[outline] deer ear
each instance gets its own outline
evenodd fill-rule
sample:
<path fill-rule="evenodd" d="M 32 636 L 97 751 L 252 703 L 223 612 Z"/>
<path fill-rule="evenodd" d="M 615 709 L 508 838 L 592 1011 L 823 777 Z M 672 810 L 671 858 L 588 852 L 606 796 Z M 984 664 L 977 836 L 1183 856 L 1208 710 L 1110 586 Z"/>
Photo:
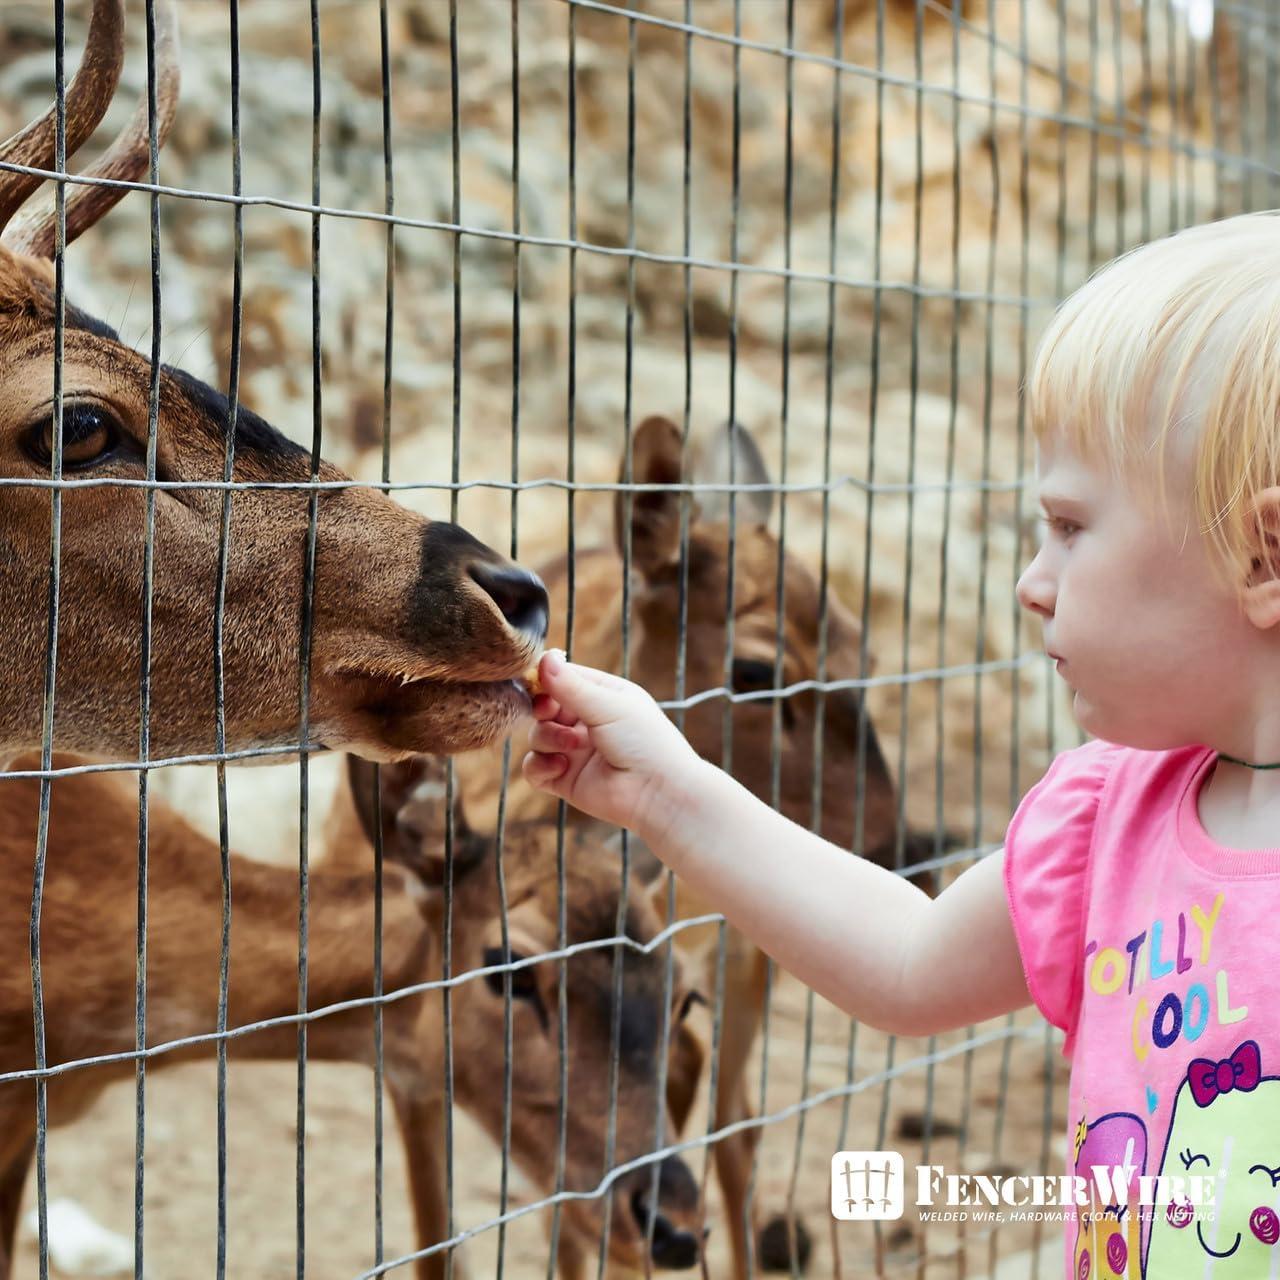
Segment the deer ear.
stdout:
<path fill-rule="evenodd" d="M 676 1135 L 682 1134 L 696 1098 L 705 1060 L 705 1049 L 702 1039 L 693 1029 L 681 1022 L 675 1029 L 671 1040 L 667 1082 L 667 1102 Z"/>
<path fill-rule="evenodd" d="M 448 814 L 446 807 L 446 760 L 426 754 L 379 767 L 379 785 L 375 788 L 375 766 L 367 761 L 348 755 L 348 778 L 355 807 L 367 839 L 374 844 L 377 814 L 381 817 L 383 848 L 387 859 L 407 867 L 429 884 L 443 883 Z M 460 873 L 484 856 L 482 844 L 466 825 L 455 786 L 454 803 L 455 871 Z"/>
<path fill-rule="evenodd" d="M 681 493 L 677 491 L 636 492 L 630 496 L 632 563 L 646 578 L 663 567 L 675 563 L 679 557 Z M 632 463 L 632 482 L 638 484 L 680 484 L 683 479 L 681 431 L 669 419 L 653 416 L 644 420 L 634 431 L 631 443 Z M 620 555 L 623 549 L 628 496 L 619 491 L 615 500 L 615 539 Z M 619 481 L 625 480 L 625 462 L 619 473 Z"/>
<path fill-rule="evenodd" d="M 366 838 L 370 844 L 374 844 L 380 809 L 382 814 L 384 838 L 388 833 L 388 825 L 384 791 L 379 795 L 380 788 L 375 781 L 377 766 L 371 762 L 351 754 L 347 754 L 347 776 L 355 810 Z"/>
<path fill-rule="evenodd" d="M 668 916 L 668 886 L 674 879 L 671 872 L 652 855 L 648 854 L 656 864 L 656 871 L 643 881 L 645 894 L 659 921 L 665 927 Z M 640 870 L 636 874 L 644 875 L 644 871 Z"/>
<path fill-rule="evenodd" d="M 348 755 L 348 779 L 356 809 L 366 836 L 373 844 L 375 829 L 375 815 L 380 812 L 384 844 L 388 847 L 396 837 L 397 817 L 416 789 L 434 773 L 439 772 L 443 789 L 443 763 L 432 756 L 417 756 L 391 764 L 376 765 L 353 755 Z"/>
<path fill-rule="evenodd" d="M 702 484 L 768 485 L 772 483 L 768 469 L 758 445 L 749 431 L 738 423 L 725 423 L 706 445 L 695 469 L 695 480 Z M 735 518 L 738 523 L 766 527 L 772 514 L 773 495 L 769 490 L 738 494 L 735 505 Z M 703 517 L 708 520 L 727 521 L 729 517 L 729 494 L 721 491 L 702 495 L 700 501 Z"/>
<path fill-rule="evenodd" d="M 661 920 L 666 920 L 665 866 L 647 844 L 632 832 L 629 837 L 630 874 L 635 890 L 651 901 L 658 904 L 656 909 Z M 591 844 L 596 852 L 617 860 L 621 858 L 623 833 L 620 828 L 600 823 L 591 829 Z M 655 884 L 660 879 L 662 886 L 660 890 L 655 889 Z"/>

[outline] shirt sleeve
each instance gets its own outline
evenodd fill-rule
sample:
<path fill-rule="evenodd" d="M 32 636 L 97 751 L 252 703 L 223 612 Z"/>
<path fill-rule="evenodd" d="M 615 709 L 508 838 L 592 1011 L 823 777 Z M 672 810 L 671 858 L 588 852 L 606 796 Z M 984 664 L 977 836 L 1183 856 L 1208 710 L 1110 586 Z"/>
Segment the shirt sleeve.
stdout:
<path fill-rule="evenodd" d="M 1042 778 L 1029 790 L 1017 808 L 1007 829 L 1004 858 L 1005 890 L 1029 992 L 1045 1019 L 1068 1034 L 1063 1053 L 1070 1055 L 1081 995 L 1080 960 L 1083 950 L 1089 865 L 1099 803 L 1117 747 L 1099 739 L 1058 754 Z"/>

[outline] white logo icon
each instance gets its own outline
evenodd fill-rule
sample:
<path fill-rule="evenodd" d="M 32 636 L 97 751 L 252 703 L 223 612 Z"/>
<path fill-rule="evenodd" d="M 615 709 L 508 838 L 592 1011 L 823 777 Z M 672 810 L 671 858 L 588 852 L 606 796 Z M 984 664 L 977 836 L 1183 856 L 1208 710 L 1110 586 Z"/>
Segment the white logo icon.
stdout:
<path fill-rule="evenodd" d="M 899 1219 L 902 1215 L 904 1203 L 904 1160 L 901 1153 L 890 1151 L 845 1151 L 836 1153 L 832 1158 L 831 1204 L 833 1216 L 837 1219 L 859 1221 Z"/>

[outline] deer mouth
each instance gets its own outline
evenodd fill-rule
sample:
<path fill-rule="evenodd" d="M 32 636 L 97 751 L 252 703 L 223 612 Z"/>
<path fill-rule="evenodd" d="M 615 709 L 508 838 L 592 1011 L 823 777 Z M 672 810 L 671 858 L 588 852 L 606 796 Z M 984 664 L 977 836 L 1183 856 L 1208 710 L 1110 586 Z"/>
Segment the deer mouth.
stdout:
<path fill-rule="evenodd" d="M 528 688 L 518 676 L 466 680 L 349 667 L 332 674 L 343 686 L 341 698 L 358 719 L 355 740 L 390 750 L 392 757 L 410 753 L 450 754 L 487 747 L 509 734 L 517 723 L 531 714 L 532 701 Z M 345 725 L 340 732 L 344 738 L 350 736 Z"/>
<path fill-rule="evenodd" d="M 432 701 L 443 699 L 455 701 L 470 698 L 491 699 L 506 703 L 514 693 L 527 708 L 531 703 L 531 690 L 526 675 L 486 679 L 461 680 L 436 676 L 415 676 L 404 674 L 390 674 L 374 671 L 349 670 L 340 674 L 367 687 L 370 693 L 369 702 L 383 710 L 394 710 L 400 705 L 411 714 L 424 699 Z"/>

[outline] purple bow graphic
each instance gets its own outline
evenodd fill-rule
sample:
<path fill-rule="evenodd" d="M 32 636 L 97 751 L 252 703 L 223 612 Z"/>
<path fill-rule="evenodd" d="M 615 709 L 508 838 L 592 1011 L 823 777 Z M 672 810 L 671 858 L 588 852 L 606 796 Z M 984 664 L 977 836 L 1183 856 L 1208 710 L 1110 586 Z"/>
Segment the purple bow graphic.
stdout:
<path fill-rule="evenodd" d="M 1260 1051 L 1257 1042 L 1250 1040 L 1240 1044 L 1229 1058 L 1217 1062 L 1201 1058 L 1193 1059 L 1188 1068 L 1187 1080 L 1193 1098 L 1199 1107 L 1205 1107 L 1218 1095 L 1233 1090 L 1252 1091 L 1260 1082 Z"/>

